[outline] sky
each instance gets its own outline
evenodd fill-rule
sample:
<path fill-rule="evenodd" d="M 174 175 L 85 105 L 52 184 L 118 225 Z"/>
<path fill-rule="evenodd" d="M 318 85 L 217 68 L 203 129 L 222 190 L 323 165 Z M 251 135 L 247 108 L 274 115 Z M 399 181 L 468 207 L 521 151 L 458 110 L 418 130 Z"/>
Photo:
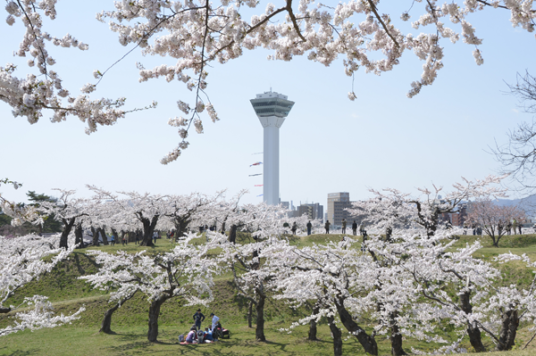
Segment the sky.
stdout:
<path fill-rule="evenodd" d="M 395 188 L 413 194 L 418 187 L 442 186 L 446 189 L 462 178 L 477 179 L 499 172 L 501 167 L 491 152 L 495 143 L 506 144 L 507 132 L 532 117 L 520 109 L 516 97 L 508 94 L 507 83 L 514 84 L 517 72 L 536 74 L 536 36 L 511 25 L 508 12 L 492 9 L 468 17 L 484 43 L 479 47 L 485 60 L 482 66 L 476 65 L 472 55 L 473 47 L 460 41 L 454 45 L 444 39 L 444 67 L 433 85 L 424 88 L 412 99 L 406 98 L 411 82 L 420 79 L 423 63 L 408 51 L 394 70 L 379 76 L 359 70 L 354 79 L 355 102 L 346 96 L 352 89 L 352 78 L 345 75 L 341 57 L 328 67 L 298 56 L 289 62 L 267 60 L 268 50 L 244 51 L 244 55 L 223 65 L 215 64 L 209 71 L 207 92 L 221 120 L 214 124 L 204 116 L 204 134 L 189 133 L 190 147 L 173 163 L 162 165 L 159 160 L 178 144 L 177 129 L 167 125 L 167 119 L 182 115 L 176 104 L 177 100 L 192 102 L 195 95 L 177 81 L 153 80 L 139 84 L 135 62 L 141 62 L 147 67 L 175 63 L 172 58 L 143 56 L 136 50 L 112 69 L 99 85 L 94 97 L 127 97 L 127 108 L 144 107 L 156 99 L 158 108 L 130 114 L 113 126 L 100 128 L 91 135 L 84 134 L 85 124 L 72 117 L 61 123 L 50 123 L 48 112 L 37 124 L 31 125 L 23 117 L 14 118 L 8 105 L 0 100 L 0 175 L 24 184 L 18 191 L 3 185 L 2 194 L 10 200 L 25 201 L 27 190 L 58 196 L 52 188 L 75 189 L 80 197 L 91 196 L 85 185 L 90 184 L 112 191 L 134 191 L 164 194 L 214 193 L 226 189 L 229 198 L 244 188 L 250 190 L 243 203 L 261 202 L 262 176 L 248 177 L 262 171 L 262 166 L 250 167 L 252 163 L 262 161 L 262 128 L 249 102 L 257 94 L 271 90 L 287 95 L 295 104 L 280 131 L 280 196 L 282 201 L 318 203 L 326 206 L 328 192 L 349 192 L 352 201 L 371 197 L 369 189 Z M 95 21 L 95 13 L 113 8 L 112 1 L 99 0 L 88 2 L 58 2 L 58 20 L 45 22 L 51 35 L 61 37 L 67 33 L 90 45 L 88 50 L 50 48 L 58 63 L 55 69 L 72 93 L 94 79 L 91 72 L 96 69 L 102 71 L 124 55 L 132 47 L 122 47 L 108 25 Z M 25 63 L 12 56 L 23 34 L 18 22 L 11 28 L 3 21 L 0 25 L 0 66 L 11 62 L 20 65 L 19 75 L 26 72 Z M 397 8 L 380 8 L 396 19 L 412 2 L 400 1 Z M 416 5 L 410 13 L 414 21 L 422 12 Z M 403 29 L 416 35 L 421 32 L 405 25 Z"/>

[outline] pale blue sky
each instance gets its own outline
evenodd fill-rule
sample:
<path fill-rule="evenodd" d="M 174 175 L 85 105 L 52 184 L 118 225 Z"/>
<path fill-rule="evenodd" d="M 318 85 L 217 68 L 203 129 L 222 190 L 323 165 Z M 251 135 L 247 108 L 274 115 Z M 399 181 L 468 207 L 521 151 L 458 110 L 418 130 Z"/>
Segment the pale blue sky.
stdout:
<path fill-rule="evenodd" d="M 507 131 L 531 117 L 516 110 L 516 98 L 506 94 L 506 82 L 514 83 L 516 73 L 528 70 L 535 74 L 536 42 L 534 35 L 511 27 L 507 11 L 491 10 L 469 18 L 485 43 L 480 47 L 486 63 L 477 67 L 472 56 L 473 47 L 459 41 L 455 46 L 444 40 L 445 51 L 444 66 L 433 86 L 425 87 L 413 100 L 406 97 L 411 82 L 420 78 L 422 62 L 409 52 L 392 72 L 377 76 L 360 71 L 355 78 L 356 101 L 348 101 L 347 94 L 351 89 L 351 79 L 344 74 L 341 58 L 328 68 L 300 57 L 288 62 L 266 61 L 269 51 L 245 51 L 245 55 L 222 66 L 217 64 L 210 70 L 208 92 L 222 121 L 212 124 L 207 116 L 204 121 L 204 135 L 190 134 L 190 146 L 176 162 L 163 166 L 159 162 L 179 141 L 176 129 L 166 125 L 169 118 L 181 115 L 176 105 L 176 100 L 191 101 L 195 98 L 181 83 L 156 80 L 139 84 L 135 61 L 141 61 L 147 66 L 175 63 L 172 58 L 143 57 L 136 51 L 111 71 L 100 84 L 96 95 L 107 97 L 127 97 L 127 107 L 146 106 L 154 100 L 159 102 L 158 109 L 132 114 L 112 127 L 103 127 L 88 137 L 84 132 L 84 124 L 72 117 L 65 123 L 51 124 L 46 116 L 37 124 L 31 125 L 23 118 L 13 118 L 10 107 L 0 102 L 0 176 L 23 182 L 23 190 L 2 189 L 7 199 L 24 200 L 27 189 L 54 195 L 50 188 L 77 189 L 82 197 L 89 194 L 84 187 L 87 182 L 110 190 L 135 190 L 143 192 L 184 194 L 195 191 L 211 194 L 218 190 L 228 189 L 230 195 L 244 188 L 251 190 L 244 202 L 258 202 L 262 189 L 253 186 L 262 183 L 262 176 L 247 177 L 263 169 L 248 167 L 254 162 L 262 160 L 262 155 L 252 155 L 262 151 L 262 128 L 249 102 L 257 94 L 272 88 L 296 102 L 280 132 L 280 187 L 282 200 L 319 202 L 325 206 L 328 192 L 349 191 L 352 200 L 368 198 L 367 188 L 391 187 L 410 192 L 421 186 L 440 185 L 449 186 L 464 176 L 473 180 L 497 172 L 499 167 L 493 156 L 487 152 L 494 141 L 505 142 Z M 111 1 L 75 2 L 59 1 L 58 19 L 48 31 L 59 38 L 68 32 L 91 47 L 86 53 L 75 49 L 51 49 L 58 62 L 55 68 L 72 92 L 93 80 L 93 69 L 103 70 L 126 52 L 106 25 L 94 20 L 95 13 L 111 6 Z M 3 20 L 0 26 L 0 64 L 19 61 L 12 55 L 22 35 L 20 27 L 9 27 Z M 407 29 L 416 35 L 421 31 Z"/>

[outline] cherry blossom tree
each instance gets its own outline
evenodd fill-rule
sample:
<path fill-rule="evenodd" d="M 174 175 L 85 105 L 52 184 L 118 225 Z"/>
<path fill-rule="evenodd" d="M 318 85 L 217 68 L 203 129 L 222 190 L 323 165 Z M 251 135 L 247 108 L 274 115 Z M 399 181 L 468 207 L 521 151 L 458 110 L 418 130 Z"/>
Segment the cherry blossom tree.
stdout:
<path fill-rule="evenodd" d="M 148 193 L 142 194 L 135 192 L 118 192 L 126 198 L 122 199 L 117 195 L 94 186 L 88 185 L 88 188 L 94 192 L 93 200 L 101 203 L 99 216 L 101 225 L 112 226 L 116 226 L 122 224 L 131 228 L 126 230 L 135 230 L 139 228 L 143 228 L 143 238 L 139 245 L 146 246 L 153 246 L 152 237 L 158 222 L 160 218 L 169 212 L 170 206 L 168 200 L 168 196 L 152 195 Z"/>
<path fill-rule="evenodd" d="M 468 215 L 468 223 L 481 226 L 486 234 L 492 239 L 493 246 L 498 247 L 500 239 L 509 232 L 510 228 L 506 227 L 509 225 L 515 220 L 520 221 L 526 217 L 524 211 L 515 206 L 500 206 L 489 199 L 482 199 L 470 204 L 470 211 Z"/>
<path fill-rule="evenodd" d="M 61 193 L 61 196 L 55 202 L 44 202 L 39 206 L 38 210 L 45 215 L 54 215 L 56 219 L 60 220 L 63 224 L 63 229 L 60 240 L 60 247 L 67 248 L 68 238 L 78 219 L 88 215 L 88 206 L 90 202 L 84 199 L 74 197 L 75 192 L 74 190 L 54 189 Z"/>
<path fill-rule="evenodd" d="M 10 298 L 14 296 L 19 289 L 28 283 L 39 278 L 43 274 L 49 272 L 61 261 L 65 260 L 71 253 L 74 248 L 74 244 L 69 248 L 58 247 L 60 240 L 59 235 L 46 238 L 34 235 L 29 235 L 15 238 L 8 238 L 0 236 L 0 313 L 8 313 L 16 310 L 24 306 L 33 307 L 33 310 L 15 313 L 15 325 L 0 329 L 0 336 L 28 329 L 34 330 L 42 328 L 51 328 L 78 319 L 80 314 L 85 310 L 84 306 L 70 316 L 53 316 L 53 309 L 51 304 L 45 296 L 36 295 L 24 299 L 23 303 L 17 307 L 4 305 Z M 49 255 L 50 259 L 43 259 Z"/>
<path fill-rule="evenodd" d="M 107 311 L 101 327 L 103 331 L 109 330 L 111 322 L 111 316 L 116 309 L 139 291 L 145 295 L 149 304 L 148 340 L 156 343 L 158 335 L 158 320 L 162 304 L 171 298 L 181 298 L 185 300 L 185 306 L 209 303 L 212 299 L 213 275 L 219 272 L 219 268 L 216 259 L 207 256 L 208 251 L 218 246 L 217 242 L 200 245 L 192 244 L 193 240 L 199 237 L 193 234 L 188 234 L 185 239 L 179 241 L 176 247 L 169 252 L 156 254 L 152 256 L 147 255 L 144 251 L 134 254 L 128 254 L 123 251 L 118 251 L 115 255 L 100 251 L 89 251 L 101 266 L 96 274 L 79 277 L 90 283 L 96 288 L 107 290 L 112 289 L 109 302 L 116 305 Z"/>
<path fill-rule="evenodd" d="M 312 0 L 286 0 L 267 4 L 263 12 L 259 1 L 200 1 L 135 0 L 114 3 L 115 10 L 101 12 L 96 16 L 99 21 L 108 21 L 111 30 L 117 33 L 120 45 L 140 47 L 143 54 L 168 56 L 178 61 L 173 65 L 163 64 L 149 70 L 138 62 L 140 81 L 164 77 L 167 81 L 178 80 L 195 93 L 190 103 L 178 99 L 177 106 L 188 116 L 169 119 L 169 125 L 179 128 L 180 144 L 161 160 L 165 164 L 174 161 L 189 144 L 186 140 L 192 125 L 199 134 L 203 132 L 202 114 L 205 110 L 212 121 L 218 121 L 219 117 L 207 94 L 208 69 L 213 62 L 225 63 L 242 56 L 245 50 L 264 48 L 274 50 L 269 59 L 290 61 L 296 56 L 306 56 L 310 60 L 328 66 L 341 56 L 345 74 L 352 77 L 361 67 L 368 73 L 380 74 L 394 69 L 401 61 L 402 56 L 412 52 L 424 62 L 422 76 L 411 83 L 408 96 L 413 97 L 425 86 L 433 84 L 443 64 L 444 50 L 441 43 L 448 40 L 455 43 L 460 40 L 474 48 L 473 55 L 478 66 L 485 62 L 478 46 L 483 42 L 470 22 L 470 16 L 477 12 L 510 11 L 512 25 L 530 32 L 534 31 L 536 14 L 532 0 L 489 0 L 456 1 L 441 4 L 436 0 L 418 1 L 408 5 L 408 9 L 399 14 L 379 0 L 347 1 L 332 7 Z M 35 123 L 47 109 L 52 111 L 52 122 L 64 121 L 67 115 L 73 115 L 88 123 L 87 133 L 94 132 L 98 125 L 112 125 L 127 112 L 122 109 L 126 98 L 92 100 L 90 96 L 110 68 L 94 70 L 95 83 L 88 83 L 82 89 L 82 94 L 76 97 L 63 87 L 58 73 L 50 68 L 57 63 L 47 49 L 49 44 L 88 50 L 88 45 L 68 35 L 58 39 L 43 30 L 43 17 L 54 21 L 58 16 L 54 0 L 8 0 L 5 8 L 8 14 L 6 21 L 11 26 L 23 25 L 25 32 L 20 47 L 15 53 L 19 57 L 29 56 L 28 64 L 31 74 L 25 79 L 16 76 L 16 66 L 9 63 L 0 69 L 0 99 L 12 107 L 15 116 L 26 116 L 30 123 Z M 356 100 L 353 89 L 348 94 L 349 100 Z M 413 17 L 411 27 L 405 23 Z M 411 30 L 423 31 L 415 36 Z M 246 14 L 250 12 L 254 13 L 247 20 Z"/>
<path fill-rule="evenodd" d="M 172 195 L 168 196 L 167 203 L 169 207 L 163 215 L 169 219 L 170 219 L 176 233 L 176 240 L 184 237 L 188 227 L 193 221 L 206 221 L 210 219 L 217 219 L 217 215 L 219 212 L 219 205 L 224 204 L 220 199 L 222 196 L 223 192 L 221 192 L 212 197 L 208 197 L 205 195 L 198 193 L 194 193 L 187 195 Z"/>
<path fill-rule="evenodd" d="M 29 205 L 23 205 L 12 202 L 6 199 L 0 192 L 0 208 L 3 213 L 12 217 L 13 218 L 11 222 L 12 226 L 17 226 L 21 225 L 26 221 L 30 221 L 39 224 L 43 222 L 36 209 L 35 206 Z M 17 189 L 23 185 L 21 183 L 4 178 L 5 179 L 0 179 L 0 187 L 3 185 L 11 185 L 15 189 Z"/>

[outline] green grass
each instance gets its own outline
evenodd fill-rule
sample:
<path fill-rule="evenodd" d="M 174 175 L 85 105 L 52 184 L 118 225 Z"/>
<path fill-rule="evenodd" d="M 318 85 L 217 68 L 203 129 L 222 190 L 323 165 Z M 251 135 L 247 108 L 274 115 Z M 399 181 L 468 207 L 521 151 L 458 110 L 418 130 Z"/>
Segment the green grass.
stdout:
<path fill-rule="evenodd" d="M 332 340 L 325 322 L 319 326 L 319 342 L 306 341 L 307 327 L 299 327 L 291 334 L 280 332 L 279 328 L 287 328 L 297 319 L 306 315 L 306 310 L 291 310 L 283 302 L 270 300 L 265 307 L 267 343 L 255 341 L 254 329 L 249 329 L 246 322 L 247 302 L 236 294 L 232 287 L 230 274 L 218 276 L 215 281 L 215 299 L 208 308 L 201 307 L 203 314 L 208 315 L 213 311 L 220 317 L 223 325 L 231 330 L 232 336 L 230 340 L 223 340 L 213 345 L 195 345 L 181 346 L 176 343 L 178 335 L 189 329 L 196 306 L 185 307 L 180 299 L 173 299 L 163 304 L 159 324 L 159 343 L 150 343 L 146 339 L 148 303 L 141 294 L 126 303 L 113 315 L 112 328 L 117 334 L 109 335 L 98 333 L 103 314 L 109 306 L 107 292 L 91 289 L 89 284 L 77 279 L 79 276 L 96 272 L 98 267 L 91 256 L 85 255 L 85 249 L 77 250 L 68 260 L 55 267 L 53 271 L 21 289 L 7 304 L 17 305 L 24 297 L 39 294 L 48 296 L 53 303 L 57 313 L 70 314 L 84 304 L 86 309 L 81 318 L 71 324 L 56 328 L 21 332 L 1 338 L 0 355 L 196 355 L 332 355 Z M 492 247 L 490 239 L 478 236 L 484 247 L 476 253 L 476 257 L 491 261 L 497 254 L 506 252 L 536 254 L 536 236 L 506 236 L 501 242 L 499 248 Z M 533 275 L 522 263 L 516 262 L 500 266 L 504 284 L 514 283 L 520 286 L 527 286 L 532 281 Z M 149 253 L 168 251 L 173 248 L 174 242 L 159 238 L 155 247 L 149 248 L 133 244 L 93 248 L 111 253 L 122 249 L 130 253 L 145 250 Z M 329 234 L 300 237 L 288 236 L 290 242 L 298 247 L 341 241 L 342 235 Z M 354 337 L 344 340 L 344 355 L 365 355 L 364 351 Z M 407 351 L 414 347 L 422 351 L 432 350 L 438 346 L 409 339 L 404 341 L 404 346 Z M 525 324 L 519 329 L 516 348 L 521 348 L 532 335 Z M 384 336 L 377 336 L 380 355 L 390 355 L 390 343 Z M 527 356 L 536 354 L 536 343 L 524 351 L 515 350 L 501 355 L 516 356 Z M 461 236 L 455 245 L 459 247 L 476 239 L 472 236 Z M 0 327 L 12 324 L 11 315 L 0 315 Z M 253 241 L 248 234 L 240 234 L 236 237 L 239 243 L 247 243 Z M 360 321 L 370 333 L 373 322 L 365 318 Z M 456 336 L 444 330 L 441 336 L 453 340 Z M 485 336 L 484 341 L 488 349 L 493 347 L 491 340 Z M 469 341 L 465 340 L 462 346 L 470 349 Z M 203 236 L 195 243 L 203 243 Z"/>

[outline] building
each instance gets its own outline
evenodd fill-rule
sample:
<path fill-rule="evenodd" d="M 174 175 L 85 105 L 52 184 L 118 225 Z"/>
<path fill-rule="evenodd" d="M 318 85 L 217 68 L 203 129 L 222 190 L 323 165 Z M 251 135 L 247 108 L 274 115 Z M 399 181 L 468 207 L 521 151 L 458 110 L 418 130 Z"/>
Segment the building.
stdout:
<path fill-rule="evenodd" d="M 310 220 L 318 219 L 323 220 L 324 216 L 324 212 L 323 206 L 318 203 L 313 203 L 309 204 L 301 204 L 298 208 L 298 216 L 302 216 L 302 215 L 306 214 Z"/>
<path fill-rule="evenodd" d="M 271 91 L 261 94 L 257 94 L 255 99 L 251 99 L 250 101 L 264 129 L 264 149 L 263 153 L 264 157 L 263 168 L 263 199 L 265 203 L 272 205 L 278 205 L 280 201 L 279 192 L 279 130 L 293 106 L 294 102 L 288 100 L 287 96 Z"/>
<path fill-rule="evenodd" d="M 456 226 L 463 227 L 465 223 L 467 220 L 467 205 L 465 204 L 460 206 L 456 212 L 452 213 L 451 214 L 451 221 L 452 225 Z"/>
<path fill-rule="evenodd" d="M 350 227 L 353 218 L 351 214 L 345 209 L 353 207 L 350 201 L 350 197 L 348 192 L 340 192 L 338 193 L 329 193 L 328 195 L 327 214 L 327 218 L 334 227 L 342 225 L 342 219 L 346 219 Z"/>

